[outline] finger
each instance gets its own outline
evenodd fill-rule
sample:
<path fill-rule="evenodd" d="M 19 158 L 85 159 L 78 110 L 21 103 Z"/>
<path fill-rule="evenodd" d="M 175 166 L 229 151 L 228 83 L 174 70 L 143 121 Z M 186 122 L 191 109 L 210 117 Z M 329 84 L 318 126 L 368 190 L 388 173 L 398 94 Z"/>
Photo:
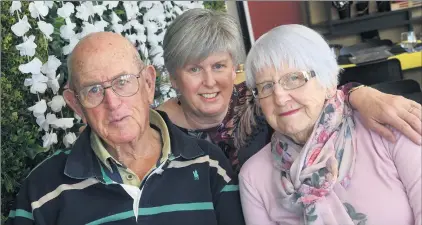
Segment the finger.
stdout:
<path fill-rule="evenodd" d="M 384 125 L 374 121 L 375 122 L 370 122 L 369 126 L 371 130 L 385 138 L 389 141 L 394 143 L 396 140 L 394 133 Z"/>
<path fill-rule="evenodd" d="M 399 118 L 395 120 L 394 124 L 391 125 L 397 129 L 397 130 L 410 139 L 414 143 L 419 145 L 421 142 L 421 135 L 416 131 L 415 131 L 409 123 L 399 117 Z"/>
<path fill-rule="evenodd" d="M 411 111 L 412 114 L 416 116 L 419 120 L 419 124 L 421 122 L 422 118 L 422 112 L 421 105 L 419 104 L 415 104 L 411 106 L 413 106 L 413 109 Z"/>
<path fill-rule="evenodd" d="M 421 119 L 416 115 L 414 115 L 421 112 L 414 113 L 416 112 L 413 111 L 420 111 L 416 109 L 414 109 L 411 113 L 407 112 L 406 114 L 403 118 L 413 129 L 421 135 L 422 133 L 422 126 Z"/>

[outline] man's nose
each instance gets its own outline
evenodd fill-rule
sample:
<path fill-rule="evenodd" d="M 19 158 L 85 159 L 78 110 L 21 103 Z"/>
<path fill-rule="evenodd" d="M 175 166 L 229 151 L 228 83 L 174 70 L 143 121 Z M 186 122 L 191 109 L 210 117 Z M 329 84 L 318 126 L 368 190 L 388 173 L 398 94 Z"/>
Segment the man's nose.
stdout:
<path fill-rule="evenodd" d="M 113 88 L 109 87 L 104 90 L 104 96 L 103 103 L 106 104 L 109 109 L 115 109 L 119 107 L 121 103 L 121 96 L 117 95 L 112 89 Z"/>

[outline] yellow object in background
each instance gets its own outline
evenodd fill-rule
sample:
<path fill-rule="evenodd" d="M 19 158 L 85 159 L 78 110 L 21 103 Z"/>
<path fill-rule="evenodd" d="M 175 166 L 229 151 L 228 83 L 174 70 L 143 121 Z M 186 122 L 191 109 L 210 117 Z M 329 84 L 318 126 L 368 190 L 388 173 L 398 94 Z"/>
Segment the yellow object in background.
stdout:
<path fill-rule="evenodd" d="M 400 54 L 389 57 L 388 59 L 392 59 L 395 58 L 399 60 L 401 65 L 402 70 L 406 70 L 415 68 L 419 68 L 422 67 L 422 53 L 420 50 L 419 52 L 405 53 Z M 346 68 L 354 67 L 357 65 L 355 64 L 347 64 L 343 65 L 340 65 L 340 67 L 345 69 Z"/>

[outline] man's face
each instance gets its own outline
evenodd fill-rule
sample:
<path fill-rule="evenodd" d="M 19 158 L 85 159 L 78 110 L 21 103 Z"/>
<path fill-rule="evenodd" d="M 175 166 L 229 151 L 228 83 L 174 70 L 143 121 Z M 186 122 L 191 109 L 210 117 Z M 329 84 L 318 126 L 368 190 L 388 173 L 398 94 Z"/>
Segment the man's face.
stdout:
<path fill-rule="evenodd" d="M 137 140 L 141 137 L 149 125 L 149 105 L 153 102 L 155 83 L 155 69 L 151 66 L 139 66 L 132 57 L 126 57 L 125 54 L 119 55 L 106 54 L 98 54 L 97 57 L 84 57 L 84 62 L 75 68 L 77 76 L 76 89 L 75 91 L 79 93 L 84 87 L 90 86 L 96 84 L 100 84 L 106 87 L 110 86 L 113 79 L 123 75 L 139 75 L 137 82 L 139 86 L 139 90 L 133 96 L 127 97 L 123 97 L 118 95 L 110 88 L 105 89 L 103 101 L 97 106 L 89 109 L 81 104 L 82 111 L 90 127 L 108 144 L 114 147 Z"/>

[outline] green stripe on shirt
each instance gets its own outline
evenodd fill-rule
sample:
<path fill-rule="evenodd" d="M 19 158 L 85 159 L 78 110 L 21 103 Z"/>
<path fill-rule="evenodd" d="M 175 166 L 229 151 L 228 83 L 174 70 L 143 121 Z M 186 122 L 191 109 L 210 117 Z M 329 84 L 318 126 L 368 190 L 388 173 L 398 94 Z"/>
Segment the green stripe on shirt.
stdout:
<path fill-rule="evenodd" d="M 210 210 L 214 210 L 213 203 L 211 202 L 204 202 L 202 203 L 191 203 L 177 204 L 165 205 L 156 207 L 144 208 L 139 208 L 138 215 L 144 216 L 153 215 L 164 213 L 182 211 L 189 211 Z M 88 225 L 97 225 L 105 223 L 127 219 L 135 215 L 132 210 L 130 211 L 122 212 L 96 220 L 87 224 Z"/>
<path fill-rule="evenodd" d="M 33 217 L 32 213 L 21 209 L 17 209 L 16 211 L 12 210 L 10 212 L 8 217 L 10 218 L 21 217 L 26 218 L 32 220 L 34 220 Z"/>
<path fill-rule="evenodd" d="M 239 190 L 239 186 L 237 185 L 227 185 L 219 192 L 226 192 L 237 191 Z"/>

